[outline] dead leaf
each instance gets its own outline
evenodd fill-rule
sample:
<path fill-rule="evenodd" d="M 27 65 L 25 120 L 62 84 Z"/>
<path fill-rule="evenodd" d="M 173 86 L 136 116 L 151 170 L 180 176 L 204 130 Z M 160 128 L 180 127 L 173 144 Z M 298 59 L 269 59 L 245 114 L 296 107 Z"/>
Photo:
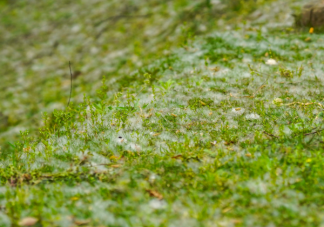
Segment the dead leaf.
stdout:
<path fill-rule="evenodd" d="M 221 69 L 218 67 L 213 67 L 215 68 L 210 68 L 211 71 L 217 72 Z"/>
<path fill-rule="evenodd" d="M 31 226 L 35 225 L 38 221 L 39 220 L 33 217 L 26 217 L 22 219 L 18 224 L 21 226 Z"/>
<path fill-rule="evenodd" d="M 90 222 L 90 220 L 75 220 L 74 223 L 79 226 L 89 224 Z"/>
<path fill-rule="evenodd" d="M 211 142 L 211 144 L 215 146 L 217 143 L 218 142 L 215 141 Z"/>
<path fill-rule="evenodd" d="M 207 104 L 202 101 L 200 99 L 199 102 L 204 106 Z"/>
<path fill-rule="evenodd" d="M 145 117 L 143 118 L 147 118 L 146 119 L 151 117 L 152 115 L 152 113 L 148 113 L 150 114 L 146 114 L 142 115 Z"/>
<path fill-rule="evenodd" d="M 242 220 L 238 219 L 232 219 L 231 221 L 235 224 L 241 224 L 242 222 Z"/>
<path fill-rule="evenodd" d="M 109 167 L 118 168 L 122 166 L 123 165 L 118 164 L 114 164 Z"/>
<path fill-rule="evenodd" d="M 24 153 L 25 152 L 27 152 L 31 150 L 31 147 L 29 146 L 25 148 L 23 148 Z"/>
<path fill-rule="evenodd" d="M 154 197 L 160 199 L 158 200 L 162 200 L 163 199 L 163 195 L 156 191 L 147 189 L 146 191 L 148 192 L 151 197 Z"/>
<path fill-rule="evenodd" d="M 174 159 L 178 159 L 182 157 L 182 155 L 180 154 L 178 155 L 176 155 L 172 157 Z"/>
<path fill-rule="evenodd" d="M 18 181 L 14 178 L 12 177 L 11 176 L 10 181 L 9 183 L 11 187 L 15 187 L 17 182 Z"/>
<path fill-rule="evenodd" d="M 111 157 L 110 155 L 110 159 L 115 159 L 116 160 L 120 159 L 120 157 L 112 155 Z"/>
<path fill-rule="evenodd" d="M 32 179 L 31 175 L 29 174 L 23 174 L 23 179 L 28 181 Z"/>
<path fill-rule="evenodd" d="M 226 213 L 232 209 L 233 208 L 229 207 L 224 209 L 223 208 L 222 213 Z"/>

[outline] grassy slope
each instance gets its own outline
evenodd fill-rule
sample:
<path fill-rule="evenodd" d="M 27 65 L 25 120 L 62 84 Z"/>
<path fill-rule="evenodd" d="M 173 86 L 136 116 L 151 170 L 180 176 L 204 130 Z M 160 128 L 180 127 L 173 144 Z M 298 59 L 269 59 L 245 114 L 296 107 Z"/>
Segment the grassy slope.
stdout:
<path fill-rule="evenodd" d="M 155 58 L 166 55 L 170 48 L 180 46 L 189 35 L 199 35 L 216 26 L 214 18 L 220 17 L 223 13 L 217 6 L 209 5 L 207 0 L 191 1 L 186 0 L 166 1 L 155 0 L 145 1 L 121 1 L 82 1 L 69 3 L 62 1 L 20 1 L 6 5 L 0 5 L 0 30 L 1 34 L 0 41 L 0 65 L 1 71 L 0 84 L 0 145 L 4 146 L 18 135 L 20 131 L 36 129 L 40 126 L 42 113 L 47 112 L 51 113 L 55 109 L 64 109 L 68 101 L 70 86 L 68 61 L 72 61 L 72 68 L 76 72 L 72 102 L 82 102 L 84 93 L 94 98 L 101 84 L 102 75 L 109 78 L 109 90 L 113 93 L 125 86 L 129 85 L 137 78 L 129 77 L 130 73 L 149 63 Z"/>
<path fill-rule="evenodd" d="M 85 100 L 80 106 L 72 105 L 68 111 L 55 111 L 53 118 L 47 118 L 37 142 L 26 135 L 1 165 L 1 181 L 7 185 L 2 188 L 0 218 L 4 226 L 28 216 L 36 217 L 43 226 L 67 226 L 83 224 L 93 226 L 261 226 L 265 223 L 274 226 L 317 226 L 322 223 L 323 213 L 323 131 L 320 131 L 323 123 L 323 56 L 324 44 L 321 35 L 297 33 L 289 29 L 272 31 L 269 27 L 248 23 L 244 26 L 233 28 L 228 31 L 216 32 L 189 42 L 182 48 L 176 49 L 133 74 L 137 79 L 126 89 L 110 98 L 109 88 L 103 85 L 96 101 Z M 275 59 L 279 65 L 269 66 L 264 63 L 270 58 Z"/>

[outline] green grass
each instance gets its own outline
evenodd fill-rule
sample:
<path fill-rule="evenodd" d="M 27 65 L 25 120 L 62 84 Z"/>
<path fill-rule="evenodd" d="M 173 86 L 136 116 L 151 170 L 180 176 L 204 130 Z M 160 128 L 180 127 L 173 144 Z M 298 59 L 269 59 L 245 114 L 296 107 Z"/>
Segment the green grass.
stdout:
<path fill-rule="evenodd" d="M 0 179 L 2 186 L 0 196 L 0 226 L 15 226 L 26 217 L 36 217 L 37 226 L 173 226 L 321 226 L 324 217 L 323 190 L 324 181 L 323 164 L 324 129 L 323 124 L 323 53 L 324 47 L 322 35 L 298 32 L 289 27 L 273 29 L 270 24 L 262 26 L 247 23 L 227 30 L 211 31 L 205 35 L 188 39 L 180 46 L 128 74 L 125 80 L 121 80 L 114 85 L 122 89 L 111 90 L 110 77 L 104 79 L 95 96 L 86 97 L 78 104 L 73 103 L 65 110 L 56 110 L 51 114 L 43 116 L 43 124 L 37 136 L 22 132 L 20 142 L 11 143 L 11 149 L 1 149 Z M 272 58 L 278 63 L 272 66 L 265 63 Z"/>

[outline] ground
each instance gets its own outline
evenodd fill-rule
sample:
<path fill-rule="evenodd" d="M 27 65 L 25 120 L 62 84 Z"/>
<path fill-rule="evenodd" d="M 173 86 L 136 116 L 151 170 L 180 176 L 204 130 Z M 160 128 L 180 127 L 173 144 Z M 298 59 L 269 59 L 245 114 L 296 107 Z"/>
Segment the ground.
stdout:
<path fill-rule="evenodd" d="M 95 93 L 86 95 L 79 103 L 75 100 L 68 106 L 43 115 L 43 122 L 37 135 L 23 130 L 19 142 L 10 143 L 10 149 L 3 150 L 0 168 L 1 186 L 0 201 L 1 206 L 0 219 L 1 226 L 12 226 L 32 224 L 36 226 L 267 226 L 320 226 L 324 224 L 323 183 L 323 145 L 324 141 L 323 120 L 323 67 L 324 41 L 322 35 L 308 29 L 295 29 L 292 16 L 282 12 L 303 4 L 284 1 L 262 3 L 252 12 L 239 11 L 242 15 L 234 18 L 218 19 L 216 28 L 202 34 L 193 36 L 185 32 L 185 38 L 178 36 L 179 45 L 161 50 L 161 54 L 141 66 L 131 65 L 132 71 L 120 80 L 110 75 L 103 78 Z M 234 13 L 237 5 L 233 4 L 232 9 Z M 119 90 L 110 90 L 115 85 Z"/>

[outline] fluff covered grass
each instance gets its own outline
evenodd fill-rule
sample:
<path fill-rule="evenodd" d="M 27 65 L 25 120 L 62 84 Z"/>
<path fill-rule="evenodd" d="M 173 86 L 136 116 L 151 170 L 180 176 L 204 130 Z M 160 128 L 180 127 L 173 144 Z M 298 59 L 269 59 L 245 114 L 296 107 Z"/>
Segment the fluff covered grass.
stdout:
<path fill-rule="evenodd" d="M 27 217 L 34 217 L 35 226 L 261 226 L 321 226 L 323 222 L 323 145 L 324 141 L 323 120 L 323 54 L 324 44 L 321 35 L 295 32 L 291 29 L 275 30 L 254 27 L 249 25 L 236 30 L 211 32 L 207 35 L 189 41 L 184 45 L 134 72 L 130 76 L 138 79 L 117 93 L 106 88 L 110 82 L 104 79 L 95 99 L 84 96 L 82 104 L 73 103 L 65 110 L 55 110 L 52 115 L 43 115 L 43 126 L 38 137 L 30 136 L 27 131 L 21 133 L 21 141 L 13 144 L 10 152 L 3 150 L 1 154 L 0 173 L 1 188 L 0 199 L 0 226 L 13 226 L 24 223 Z"/>
<path fill-rule="evenodd" d="M 193 42 L 143 69 L 144 73 L 136 72 L 142 79 L 123 91 L 116 94 L 112 103 L 106 101 L 107 92 L 101 90 L 101 101 L 92 102 L 87 98 L 81 106 L 73 105 L 66 111 L 56 111 L 53 118 L 46 117 L 41 137 L 33 141 L 26 135 L 23 143 L 16 145 L 16 153 L 6 154 L 6 159 L 1 164 L 1 182 L 8 185 L 2 188 L 1 202 L 3 206 L 2 219 L 3 226 L 27 216 L 34 216 L 45 226 L 68 226 L 84 221 L 89 225 L 134 226 L 216 226 L 253 226 L 265 223 L 275 226 L 321 225 L 322 215 L 323 139 L 322 125 L 323 121 L 323 82 L 322 51 L 324 46 L 320 36 L 312 35 L 312 42 L 304 41 L 307 37 L 302 34 L 264 34 L 257 31 L 241 32 L 215 32 Z M 148 72 L 161 67 L 165 68 L 157 76 Z M 269 58 L 276 60 L 277 65 L 266 65 Z"/>

